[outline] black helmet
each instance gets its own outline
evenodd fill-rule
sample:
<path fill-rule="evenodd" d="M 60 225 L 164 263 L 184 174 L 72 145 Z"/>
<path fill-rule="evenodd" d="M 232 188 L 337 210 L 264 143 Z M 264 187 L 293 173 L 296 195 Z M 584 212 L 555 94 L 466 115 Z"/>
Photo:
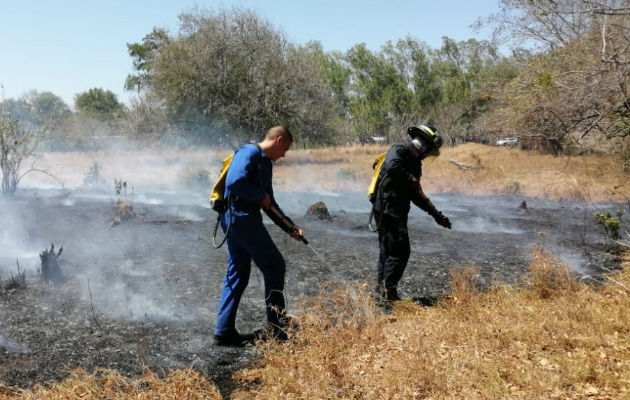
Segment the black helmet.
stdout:
<path fill-rule="evenodd" d="M 440 148 L 443 144 L 443 140 L 436 127 L 430 124 L 420 125 L 418 128 L 414 127 L 416 129 L 413 131 L 417 132 L 417 136 L 421 137 L 430 143 L 434 145 L 436 150 Z"/>

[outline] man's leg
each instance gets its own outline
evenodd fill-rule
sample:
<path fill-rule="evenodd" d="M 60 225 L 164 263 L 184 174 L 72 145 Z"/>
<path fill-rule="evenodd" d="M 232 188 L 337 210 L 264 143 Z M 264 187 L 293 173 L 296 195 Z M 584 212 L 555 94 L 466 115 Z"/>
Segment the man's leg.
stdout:
<path fill-rule="evenodd" d="M 286 265 L 284 259 L 271 238 L 268 232 L 261 222 L 257 224 L 251 224 L 248 229 L 249 239 L 240 243 L 251 256 L 257 266 L 261 271 L 264 277 L 265 289 L 264 293 L 265 297 L 267 320 L 272 327 L 280 328 L 285 325 L 285 300 L 283 290 L 284 290 L 285 274 Z"/>
<path fill-rule="evenodd" d="M 396 219 L 385 216 L 382 216 L 381 225 L 379 231 L 379 242 L 380 246 L 378 283 L 383 287 L 388 300 L 398 300 L 397 286 L 406 268 L 410 254 L 410 244 L 408 235 L 407 222 L 405 219 Z"/>
<path fill-rule="evenodd" d="M 238 307 L 240 300 L 249 280 L 251 268 L 251 258 L 245 249 L 241 247 L 238 240 L 228 237 L 227 241 L 228 251 L 228 265 L 220 300 L 215 331 L 215 335 L 220 336 L 236 335 L 235 321 Z"/>

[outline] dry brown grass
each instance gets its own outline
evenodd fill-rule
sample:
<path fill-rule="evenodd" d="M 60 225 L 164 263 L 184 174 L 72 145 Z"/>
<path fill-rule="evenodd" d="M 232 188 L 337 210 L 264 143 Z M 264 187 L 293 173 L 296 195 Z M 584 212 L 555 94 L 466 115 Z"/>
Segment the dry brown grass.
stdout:
<path fill-rule="evenodd" d="M 301 327 L 295 339 L 287 344 L 266 345 L 260 367 L 241 372 L 237 377 L 252 387 L 252 391 L 237 393 L 240 399 L 548 399 L 627 399 L 630 391 L 630 323 L 628 314 L 630 278 L 630 266 L 626 263 L 623 273 L 613 277 L 609 284 L 598 288 L 576 283 L 563 265 L 546 253 L 536 251 L 525 287 L 500 286 L 485 292 L 475 290 L 475 270 L 466 269 L 455 274 L 453 294 L 437 307 L 424 308 L 409 302 L 399 302 L 391 315 L 383 315 L 374 310 L 368 298 L 355 288 L 333 292 L 324 298 L 307 302 L 300 316 Z"/>
<path fill-rule="evenodd" d="M 190 369 L 171 371 L 165 379 L 160 379 L 150 371 L 146 371 L 142 377 L 137 379 L 130 379 L 122 376 L 115 371 L 109 370 L 99 370 L 90 375 L 81 369 L 77 369 L 61 383 L 53 384 L 50 388 L 38 387 L 31 390 L 23 390 L 4 387 L 0 386 L 0 400 L 11 400 L 16 399 L 27 400 L 42 399 L 51 400 L 106 399 L 110 400 L 127 399 L 147 400 L 152 399 L 203 400 L 223 399 L 218 390 L 213 384 L 198 373 Z"/>
<path fill-rule="evenodd" d="M 230 394 L 235 399 L 573 399 L 627 399 L 630 394 L 630 325 L 629 305 L 630 285 L 630 255 L 626 253 L 623 271 L 607 277 L 605 285 L 591 286 L 576 282 L 565 265 L 541 250 L 535 250 L 528 274 L 518 286 L 498 286 L 482 292 L 476 288 L 477 271 L 473 266 L 454 270 L 452 294 L 435 307 L 425 308 L 408 301 L 396 302 L 393 312 L 388 315 L 375 307 L 365 286 L 349 287 L 329 284 L 321 297 L 304 300 L 297 315 L 301 328 L 288 343 L 267 343 L 261 347 L 263 358 L 258 365 L 234 375 L 243 388 Z M 140 379 L 127 379 L 112 371 L 100 370 L 91 375 L 77 369 L 69 378 L 48 388 L 38 387 L 30 391 L 0 387 L 0 400 L 31 399 L 221 399 L 215 386 L 203 376 L 191 370 L 172 371 L 164 380 L 147 371 Z"/>
<path fill-rule="evenodd" d="M 445 148 L 440 156 L 423 161 L 423 187 L 428 193 L 445 192 L 456 192 L 475 195 L 503 194 L 512 193 L 530 197 L 592 201 L 628 201 L 630 197 L 630 175 L 623 170 L 623 161 L 618 156 L 602 155 L 564 156 L 557 157 L 519 150 L 470 143 L 450 148 Z M 307 190 L 317 188 L 328 190 L 366 190 L 371 178 L 373 160 L 379 153 L 386 151 L 388 147 L 374 146 L 356 146 L 309 150 L 297 150 L 288 153 L 287 157 L 278 164 L 274 172 L 276 176 L 274 183 L 279 190 Z M 463 170 L 454 165 L 451 160 L 480 168 Z"/>

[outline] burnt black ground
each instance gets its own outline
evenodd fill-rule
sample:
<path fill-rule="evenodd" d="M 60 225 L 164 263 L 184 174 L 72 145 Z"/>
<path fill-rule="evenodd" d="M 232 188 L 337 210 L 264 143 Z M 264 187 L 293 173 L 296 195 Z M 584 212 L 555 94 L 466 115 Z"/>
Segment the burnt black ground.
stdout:
<path fill-rule="evenodd" d="M 0 297 L 0 381 L 7 385 L 28 386 L 62 379 L 72 368 L 113 368 L 128 376 L 138 375 L 145 366 L 157 371 L 193 366 L 215 380 L 225 395 L 231 390 L 230 374 L 259 357 L 254 347 L 236 349 L 216 347 L 211 343 L 215 314 L 227 257 L 226 248 L 215 250 L 210 246 L 215 214 L 205 206 L 205 194 L 139 192 L 132 201 L 139 216 L 133 221 L 112 226 L 114 201 L 108 193 L 38 191 L 22 191 L 15 199 L 1 199 L 0 204 L 5 212 L 0 231 L 0 276 L 3 280 L 16 271 L 15 259 L 27 270 L 28 289 L 5 291 Z M 567 262 L 581 278 L 592 282 L 601 272 L 618 267 L 620 261 L 591 216 L 594 211 L 625 209 L 628 215 L 628 205 L 610 204 L 593 205 L 509 197 L 473 197 L 444 194 L 431 196 L 433 201 L 453 222 L 453 230 L 442 229 L 420 210 L 413 210 L 409 220 L 412 256 L 399 290 L 402 295 L 422 301 L 432 300 L 448 290 L 450 269 L 473 264 L 480 268 L 481 283 L 487 286 L 495 281 L 513 283 L 526 271 L 532 247 L 541 245 Z M 293 240 L 272 224 L 267 226 L 287 262 L 287 295 L 289 311 L 298 298 L 316 295 L 326 280 L 374 283 L 378 250 L 377 235 L 367 229 L 369 205 L 362 193 L 279 193 L 278 202 L 304 230 L 314 250 L 327 261 L 323 264 L 308 246 Z M 262 277 L 254 267 L 236 322 L 242 332 L 260 327 L 264 320 Z M 37 277 L 38 253 L 52 243 L 65 248 L 59 262 L 69 281 L 60 285 L 42 284 Z M 324 222 L 303 217 L 308 206 L 318 201 L 325 201 L 333 218 Z M 527 201 L 527 209 L 518 208 L 523 199 Z"/>

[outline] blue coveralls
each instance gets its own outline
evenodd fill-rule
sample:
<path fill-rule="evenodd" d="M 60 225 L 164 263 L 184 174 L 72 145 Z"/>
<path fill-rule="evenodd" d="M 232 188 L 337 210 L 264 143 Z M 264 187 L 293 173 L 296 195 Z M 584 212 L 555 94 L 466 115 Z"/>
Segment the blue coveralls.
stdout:
<path fill-rule="evenodd" d="M 273 327 L 282 327 L 281 319 L 285 311 L 285 300 L 283 295 L 286 264 L 263 224 L 260 204 L 266 192 L 270 197 L 272 205 L 282 212 L 274 199 L 272 185 L 272 161 L 264 155 L 261 148 L 255 144 L 246 144 L 236 150 L 226 177 L 225 199 L 231 196 L 230 212 L 222 214 L 221 223 L 224 232 L 227 228 L 228 218 L 231 218 L 231 224 L 227 235 L 228 257 L 228 265 L 220 300 L 215 331 L 215 335 L 223 336 L 236 333 L 235 322 L 238 306 L 242 295 L 249 282 L 252 258 L 263 274 L 267 321 Z M 277 218 L 271 213 L 267 213 L 271 219 L 278 224 Z"/>

